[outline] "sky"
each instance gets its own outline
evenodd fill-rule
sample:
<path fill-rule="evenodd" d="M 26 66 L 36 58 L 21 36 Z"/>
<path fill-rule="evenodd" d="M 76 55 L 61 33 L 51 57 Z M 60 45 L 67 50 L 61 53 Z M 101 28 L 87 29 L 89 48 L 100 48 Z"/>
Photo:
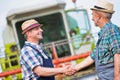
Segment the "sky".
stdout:
<path fill-rule="evenodd" d="M 4 41 L 2 37 L 2 34 L 5 28 L 6 26 L 7 28 L 6 16 L 9 12 L 9 10 L 17 8 L 24 7 L 31 5 L 33 5 L 37 4 L 41 2 L 46 2 L 44 1 L 49 2 L 47 1 L 51 2 L 50 1 L 52 2 L 54 0 L 1 0 L 0 3 L 0 10 L 2 10 L 0 13 L 0 28 L 1 26 L 0 33 L 0 48 L 3 47 L 4 47 L 3 41 L 4 43 Z M 95 1 L 96 0 L 76 0 L 76 7 L 82 7 L 88 10 L 89 15 L 90 19 L 90 21 L 92 28 L 92 32 L 95 33 L 99 31 L 99 28 L 96 28 L 94 25 L 93 21 L 91 19 L 91 12 L 90 8 L 94 5 Z M 119 26 L 120 26 L 120 16 L 119 18 L 120 14 L 120 8 L 119 3 L 120 5 L 120 0 L 107 0 L 113 3 L 114 5 L 115 13 L 114 13 L 112 18 L 112 22 Z M 72 0 L 62 0 L 66 2 L 66 6 L 65 9 L 69 9 L 74 7 L 74 3 L 73 5 Z M 58 1 L 60 0 L 56 0 Z"/>

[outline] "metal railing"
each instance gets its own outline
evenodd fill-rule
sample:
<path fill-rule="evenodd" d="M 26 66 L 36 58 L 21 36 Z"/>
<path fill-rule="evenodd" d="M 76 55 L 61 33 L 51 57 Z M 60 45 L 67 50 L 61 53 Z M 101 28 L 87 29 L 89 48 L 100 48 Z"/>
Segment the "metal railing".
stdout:
<path fill-rule="evenodd" d="M 54 65 L 58 65 L 58 64 L 71 61 L 76 60 L 81 58 L 85 58 L 85 57 L 89 56 L 90 52 L 88 52 L 76 55 L 72 56 L 68 56 L 63 58 L 58 58 L 57 53 L 55 49 L 55 44 L 54 43 L 50 44 L 51 46 L 49 47 L 52 47 L 52 53 L 54 57 L 53 62 Z M 7 76 L 16 74 L 21 73 L 21 69 L 19 68 L 17 69 L 4 72 L 2 72 L 0 73 L 0 77 L 6 77 Z M 67 43 L 67 40 L 63 40 L 62 40 L 62 43 L 64 41 L 65 43 L 63 44 Z M 57 41 L 59 42 L 56 42 L 56 44 L 59 43 L 61 43 L 61 41 Z"/>

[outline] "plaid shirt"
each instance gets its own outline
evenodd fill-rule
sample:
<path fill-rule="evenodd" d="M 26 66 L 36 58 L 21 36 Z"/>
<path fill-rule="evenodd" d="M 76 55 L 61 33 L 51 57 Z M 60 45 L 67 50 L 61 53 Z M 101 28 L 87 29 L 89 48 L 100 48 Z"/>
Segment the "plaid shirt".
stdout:
<path fill-rule="evenodd" d="M 98 46 L 99 48 L 99 49 L 97 52 L 96 48 L 94 49 L 90 56 L 91 56 L 91 57 L 94 61 L 96 56 L 95 54 L 98 52 L 98 60 L 100 63 L 107 64 L 107 63 L 115 61 L 114 60 L 114 54 L 119 53 L 120 53 L 120 29 L 115 25 L 110 22 L 109 22 L 105 24 L 98 34 L 99 38 L 100 38 L 101 35 L 102 37 L 100 41 Z M 106 29 L 106 31 L 105 32 L 102 30 Z"/>
<path fill-rule="evenodd" d="M 41 46 L 39 45 L 35 45 L 37 44 L 31 43 L 26 41 L 25 44 L 26 45 L 28 46 L 24 46 L 21 51 L 20 58 L 20 62 L 22 73 L 23 80 L 37 80 L 38 76 L 34 73 L 33 72 L 33 68 L 34 68 L 39 65 L 42 66 L 43 62 L 42 58 L 43 57 L 39 56 L 39 52 L 38 52 L 29 46 L 35 47 L 34 48 L 38 50 L 39 50 L 44 58 L 48 58 L 44 53 L 42 50 Z"/>

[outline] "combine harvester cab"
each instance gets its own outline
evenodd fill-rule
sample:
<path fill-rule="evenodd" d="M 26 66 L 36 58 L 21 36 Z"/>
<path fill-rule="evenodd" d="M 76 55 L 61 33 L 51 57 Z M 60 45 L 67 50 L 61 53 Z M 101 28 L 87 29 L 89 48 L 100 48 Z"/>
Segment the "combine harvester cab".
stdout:
<path fill-rule="evenodd" d="M 64 8 L 66 3 L 60 0 L 49 0 L 45 2 L 41 2 L 36 5 L 26 7 L 17 9 L 11 10 L 7 16 L 8 28 L 7 26 L 3 34 L 4 40 L 5 45 L 12 44 L 10 43 L 15 43 L 17 46 L 18 51 L 17 55 L 19 55 L 21 47 L 22 48 L 24 44 L 24 40 L 25 41 L 23 34 L 22 36 L 21 24 L 26 20 L 34 18 L 35 19 L 40 23 L 44 25 L 42 27 L 43 31 L 43 35 L 44 39 L 41 41 L 43 45 L 43 47 L 51 54 L 49 54 L 53 59 L 51 48 L 53 44 L 55 48 L 59 59 L 60 58 L 61 58 L 73 55 L 85 53 L 83 52 L 89 52 L 93 49 L 94 45 L 94 40 L 90 31 L 91 31 L 88 15 L 86 9 L 73 9 L 65 11 Z M 76 60 L 77 63 L 81 61 L 83 59 L 78 59 L 80 60 Z M 19 62 L 19 57 L 17 57 L 17 61 Z M 5 55 L 8 56 L 8 54 Z M 9 36 L 8 34 L 9 32 Z M 15 53 L 14 55 L 16 55 Z M 19 67 L 19 64 L 18 65 Z"/>

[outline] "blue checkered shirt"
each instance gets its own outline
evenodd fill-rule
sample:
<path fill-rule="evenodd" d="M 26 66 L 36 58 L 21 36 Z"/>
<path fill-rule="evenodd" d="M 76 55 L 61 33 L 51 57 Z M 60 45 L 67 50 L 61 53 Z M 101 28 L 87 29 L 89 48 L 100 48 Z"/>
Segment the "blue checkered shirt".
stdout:
<path fill-rule="evenodd" d="M 26 45 L 31 45 L 29 46 L 24 46 L 21 51 L 20 56 L 20 62 L 22 73 L 23 80 L 37 80 L 38 76 L 33 72 L 33 68 L 34 68 L 39 65 L 42 66 L 43 62 L 41 55 L 40 57 L 39 54 L 37 51 L 30 47 L 31 46 L 40 51 L 42 55 L 44 58 L 48 58 L 44 53 L 42 50 L 41 46 L 36 44 L 32 43 L 26 41 L 25 44 Z"/>
<path fill-rule="evenodd" d="M 99 45 L 99 49 L 97 52 L 96 48 L 94 49 L 90 56 L 91 56 L 92 59 L 95 60 L 96 54 L 98 51 L 98 61 L 101 63 L 106 64 L 110 62 L 113 62 L 114 61 L 114 54 L 119 53 L 120 53 L 120 31 L 119 27 L 115 25 L 110 22 L 109 22 L 105 24 L 98 34 L 99 38 L 100 38 L 101 35 L 102 37 L 100 41 L 98 47 Z M 111 54 L 108 53 L 108 51 L 111 51 Z M 106 31 L 105 32 L 102 30 L 106 29 Z M 111 56 L 112 54 L 113 56 Z"/>

